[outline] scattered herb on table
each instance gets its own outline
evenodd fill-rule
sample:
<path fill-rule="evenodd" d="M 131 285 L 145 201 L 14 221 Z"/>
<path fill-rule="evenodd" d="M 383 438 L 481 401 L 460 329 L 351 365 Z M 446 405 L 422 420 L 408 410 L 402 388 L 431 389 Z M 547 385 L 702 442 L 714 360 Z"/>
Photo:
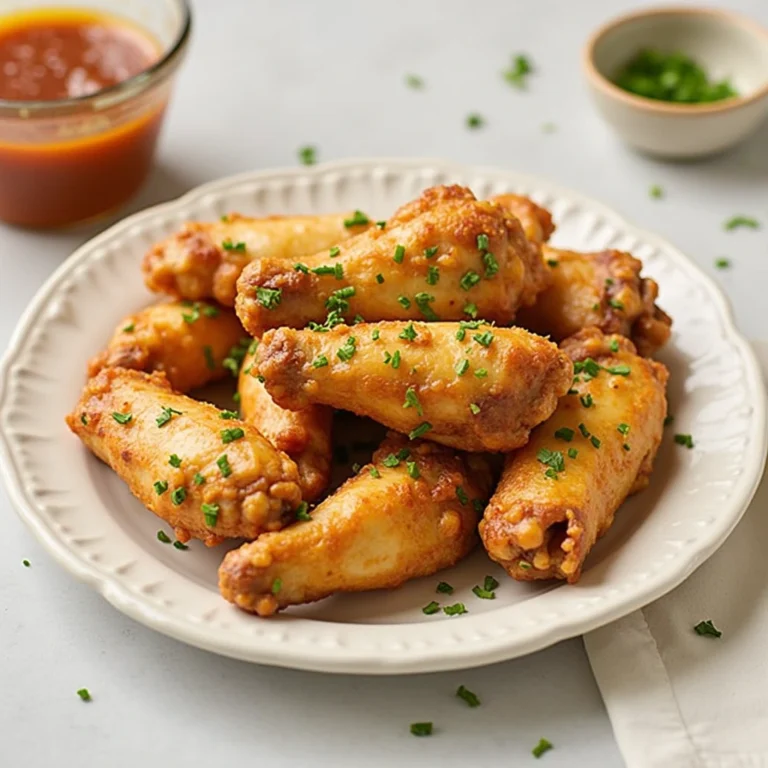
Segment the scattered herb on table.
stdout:
<path fill-rule="evenodd" d="M 477 129 L 485 125 L 485 120 L 480 114 L 476 113 L 472 113 L 467 116 L 466 121 L 466 126 L 471 129 Z"/>
<path fill-rule="evenodd" d="M 301 163 L 308 166 L 317 163 L 317 148 L 308 144 L 307 146 L 301 147 L 298 151 L 298 156 Z"/>
<path fill-rule="evenodd" d="M 534 70 L 529 58 L 523 54 L 518 54 L 513 57 L 510 67 L 502 72 L 502 74 L 507 83 L 518 88 L 523 88 L 527 82 L 526 77 Z"/>
<path fill-rule="evenodd" d="M 712 620 L 706 620 L 700 622 L 694 626 L 694 629 L 697 634 L 703 636 L 709 636 L 717 638 L 720 638 L 722 634 L 713 624 Z"/>
<path fill-rule="evenodd" d="M 532 753 L 534 757 L 539 758 L 546 752 L 553 748 L 553 744 L 546 739 L 541 738 L 536 746 L 532 749 Z"/>
<path fill-rule="evenodd" d="M 82 701 L 87 702 L 92 700 L 89 690 L 86 688 L 81 688 L 76 692 Z"/>
<path fill-rule="evenodd" d="M 420 737 L 429 736 L 433 733 L 433 722 L 419 722 L 410 724 L 410 731 L 412 735 Z"/>
<path fill-rule="evenodd" d="M 691 434 L 685 434 L 679 433 L 674 435 L 674 440 L 676 444 L 684 446 L 689 449 L 692 449 L 694 446 L 694 442 Z"/>
<path fill-rule="evenodd" d="M 473 708 L 481 705 L 481 703 L 476 694 L 469 690 L 461 684 L 456 691 L 456 696 L 462 699 L 469 707 Z"/>
<path fill-rule="evenodd" d="M 731 231 L 740 228 L 759 229 L 759 222 L 754 218 L 741 215 L 730 217 L 724 224 L 724 229 L 727 231 Z"/>
<path fill-rule="evenodd" d="M 408 87 L 412 89 L 419 90 L 424 88 L 425 84 L 423 79 L 419 76 L 412 74 L 408 74 L 405 78 L 405 82 Z"/>

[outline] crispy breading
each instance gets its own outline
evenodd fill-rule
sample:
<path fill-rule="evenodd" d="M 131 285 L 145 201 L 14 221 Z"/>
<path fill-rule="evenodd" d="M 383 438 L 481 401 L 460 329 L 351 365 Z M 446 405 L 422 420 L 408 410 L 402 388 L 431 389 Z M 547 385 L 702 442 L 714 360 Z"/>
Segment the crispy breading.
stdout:
<path fill-rule="evenodd" d="M 512 194 L 503 194 L 489 198 L 490 201 L 499 204 L 520 221 L 527 239 L 533 244 L 540 245 L 548 241 L 555 229 L 551 213 L 546 209 L 538 205 L 528 197 Z"/>
<path fill-rule="evenodd" d="M 514 579 L 522 580 L 557 578 L 578 581 L 584 561 L 595 542 L 611 526 L 616 511 L 628 494 L 646 487 L 661 438 L 667 405 L 665 391 L 668 374 L 665 366 L 637 355 L 632 342 L 618 335 L 606 336 L 592 327 L 563 342 L 562 348 L 577 363 L 574 393 L 563 398 L 553 416 L 533 432 L 527 446 L 507 456 L 501 480 L 480 524 L 481 539 L 491 558 L 500 563 Z"/>
<path fill-rule="evenodd" d="M 255 352 L 246 355 L 240 371 L 238 389 L 240 396 L 240 409 L 243 420 L 251 424 L 276 448 L 286 453 L 297 465 L 304 501 L 315 501 L 327 488 L 331 474 L 332 456 L 331 436 L 333 415 L 332 409 L 322 406 L 310 406 L 298 411 L 285 410 L 275 403 L 258 377 Z"/>
<path fill-rule="evenodd" d="M 366 229 L 368 225 L 344 226 L 353 214 L 343 213 L 308 216 L 276 216 L 253 218 L 233 213 L 216 222 L 188 222 L 177 232 L 151 248 L 144 257 L 143 268 L 146 285 L 150 290 L 192 300 L 215 298 L 224 306 L 234 306 L 237 280 L 244 266 L 256 258 L 287 259 L 291 264 L 300 257 L 337 244 Z"/>
<path fill-rule="evenodd" d="M 290 262 L 279 258 L 261 258 L 245 267 L 239 280 L 236 310 L 246 329 L 254 335 L 278 326 L 303 327 L 312 322 L 322 323 L 329 311 L 335 310 L 349 322 L 358 315 L 369 321 L 410 319 L 445 320 L 478 317 L 501 323 L 510 323 L 518 306 L 529 304 L 546 284 L 547 273 L 536 248 L 526 240 L 519 222 L 498 204 L 477 200 L 467 187 L 433 187 L 395 213 L 383 228 L 373 228 L 338 245 L 338 252 L 325 249 Z"/>
<path fill-rule="evenodd" d="M 606 333 L 615 333 L 631 338 L 642 356 L 649 356 L 666 343 L 670 335 L 671 318 L 655 304 L 659 287 L 653 279 L 640 277 L 642 262 L 625 252 L 610 250 L 592 253 L 582 253 L 545 247 L 542 254 L 550 265 L 551 283 L 538 297 L 534 305 L 519 312 L 515 323 L 559 342 L 586 327 L 596 326 Z"/>
<path fill-rule="evenodd" d="M 372 461 L 311 512 L 311 519 L 290 526 L 279 532 L 264 534 L 257 540 L 227 554 L 219 570 L 219 585 L 223 597 L 243 609 L 266 617 L 287 606 L 319 600 L 334 593 L 397 587 L 409 579 L 430 575 L 461 560 L 477 542 L 476 525 L 493 482 L 486 457 L 459 453 L 427 441 L 411 441 L 392 432 L 375 453 Z"/>
<path fill-rule="evenodd" d="M 88 382 L 76 407 L 67 417 L 68 426 L 96 456 L 109 465 L 124 481 L 145 507 L 172 525 L 181 542 L 195 536 L 211 546 L 231 537 L 255 538 L 260 532 L 282 528 L 302 499 L 296 466 L 285 454 L 274 449 L 249 423 L 223 417 L 216 407 L 173 392 L 165 375 L 158 372 L 150 374 L 119 368 L 106 368 Z"/>
<path fill-rule="evenodd" d="M 264 334 L 256 358 L 268 392 L 280 406 L 297 410 L 311 404 L 325 404 L 366 416 L 406 434 L 428 422 L 428 439 L 468 451 L 509 451 L 524 444 L 532 427 L 549 417 L 572 381 L 572 361 L 551 342 L 517 328 L 496 328 L 480 323 L 408 323 L 396 321 L 337 327 L 325 332 L 280 328 Z"/>
<path fill-rule="evenodd" d="M 146 372 L 161 371 L 165 373 L 171 385 L 175 390 L 183 393 L 225 376 L 228 370 L 221 363 L 245 334 L 239 321 L 233 311 L 211 303 L 163 302 L 146 308 L 123 319 L 118 325 L 106 348 L 88 363 L 88 376 L 93 377 L 104 367 L 122 367 Z"/>

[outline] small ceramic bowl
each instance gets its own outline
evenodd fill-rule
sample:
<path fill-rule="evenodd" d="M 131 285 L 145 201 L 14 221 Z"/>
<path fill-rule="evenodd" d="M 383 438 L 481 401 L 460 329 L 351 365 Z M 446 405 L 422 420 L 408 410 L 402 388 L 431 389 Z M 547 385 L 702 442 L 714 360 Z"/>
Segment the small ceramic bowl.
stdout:
<path fill-rule="evenodd" d="M 600 113 L 624 141 L 642 151 L 665 158 L 692 158 L 721 151 L 735 144 L 753 132 L 768 112 L 768 31 L 749 19 L 732 12 L 714 9 L 664 8 L 631 13 L 610 22 L 598 30 L 587 43 L 584 53 L 584 64 L 590 90 Z M 685 53 L 700 63 L 712 79 L 729 78 L 739 96 L 699 105 L 667 102 L 638 96 L 619 88 L 612 81 L 621 67 L 640 50 L 646 48 Z"/>

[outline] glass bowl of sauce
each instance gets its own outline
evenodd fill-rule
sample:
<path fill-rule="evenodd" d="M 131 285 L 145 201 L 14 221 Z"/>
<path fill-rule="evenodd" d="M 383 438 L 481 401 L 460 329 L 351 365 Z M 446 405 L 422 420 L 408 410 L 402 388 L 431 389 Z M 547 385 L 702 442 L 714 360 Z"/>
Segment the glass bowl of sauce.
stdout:
<path fill-rule="evenodd" d="M 187 0 L 93 0 L 73 6 L 62 3 L 0 2 L 0 219 L 12 224 L 40 228 L 56 227 L 86 221 L 117 209 L 139 189 L 149 171 L 176 71 L 184 55 L 190 34 L 191 16 Z"/>

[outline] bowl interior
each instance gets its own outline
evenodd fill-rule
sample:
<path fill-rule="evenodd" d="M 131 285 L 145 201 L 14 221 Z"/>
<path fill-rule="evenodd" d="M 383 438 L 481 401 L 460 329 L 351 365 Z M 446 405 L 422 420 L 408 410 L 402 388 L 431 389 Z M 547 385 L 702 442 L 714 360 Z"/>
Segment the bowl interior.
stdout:
<path fill-rule="evenodd" d="M 628 18 L 608 27 L 595 40 L 592 51 L 592 59 L 597 72 L 612 82 L 621 67 L 641 49 L 651 48 L 668 52 L 681 52 L 690 56 L 705 68 L 710 78 L 716 80 L 729 78 L 741 97 L 750 96 L 768 85 L 768 33 L 755 23 L 726 13 L 679 10 L 655 12 Z"/>

